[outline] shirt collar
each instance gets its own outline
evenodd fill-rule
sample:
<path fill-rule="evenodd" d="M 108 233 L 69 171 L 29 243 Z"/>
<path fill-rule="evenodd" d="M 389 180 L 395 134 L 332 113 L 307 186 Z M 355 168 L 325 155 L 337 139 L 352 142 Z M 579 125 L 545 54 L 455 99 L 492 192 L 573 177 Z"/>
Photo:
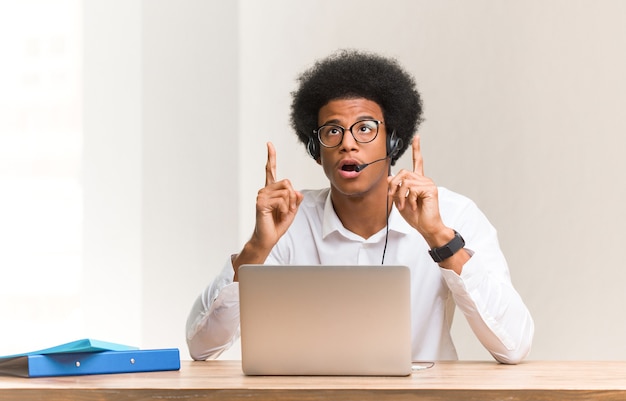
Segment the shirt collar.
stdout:
<path fill-rule="evenodd" d="M 347 237 L 357 236 L 345 228 L 336 214 L 331 200 L 330 191 L 328 191 L 324 207 L 323 216 L 322 236 L 325 238 L 332 233 L 336 231 Z M 395 231 L 404 234 L 410 233 L 413 229 L 400 214 L 395 205 L 392 205 L 392 209 L 390 214 L 388 223 L 389 225 L 389 231 Z"/>

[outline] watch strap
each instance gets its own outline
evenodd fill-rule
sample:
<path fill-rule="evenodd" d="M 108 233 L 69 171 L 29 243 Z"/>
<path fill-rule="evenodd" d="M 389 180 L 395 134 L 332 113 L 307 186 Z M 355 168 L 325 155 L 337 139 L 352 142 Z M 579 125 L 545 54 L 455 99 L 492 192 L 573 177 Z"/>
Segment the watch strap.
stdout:
<path fill-rule="evenodd" d="M 429 253 L 435 262 L 439 263 L 454 255 L 457 252 L 465 246 L 465 242 L 461 235 L 454 229 L 454 238 L 449 242 L 442 247 L 432 248 Z"/>

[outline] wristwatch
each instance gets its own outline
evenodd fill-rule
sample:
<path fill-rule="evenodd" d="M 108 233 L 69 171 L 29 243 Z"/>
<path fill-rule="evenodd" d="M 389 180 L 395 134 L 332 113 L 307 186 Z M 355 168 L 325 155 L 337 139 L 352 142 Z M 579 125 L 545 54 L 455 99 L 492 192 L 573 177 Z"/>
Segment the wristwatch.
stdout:
<path fill-rule="evenodd" d="M 443 246 L 431 249 L 429 253 L 435 262 L 439 263 L 452 256 L 453 255 L 465 246 L 465 242 L 461 235 L 454 229 L 454 238 L 449 242 Z"/>

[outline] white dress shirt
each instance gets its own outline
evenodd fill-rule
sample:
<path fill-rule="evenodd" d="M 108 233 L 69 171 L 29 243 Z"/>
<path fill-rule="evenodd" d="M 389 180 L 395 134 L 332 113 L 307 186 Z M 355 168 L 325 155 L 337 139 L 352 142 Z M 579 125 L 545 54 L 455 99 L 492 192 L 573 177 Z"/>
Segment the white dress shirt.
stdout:
<path fill-rule="evenodd" d="M 462 311 L 475 335 L 496 360 L 503 363 L 518 363 L 529 353 L 534 332 L 534 324 L 528 310 L 512 285 L 507 264 L 499 246 L 496 231 L 473 201 L 440 186 L 439 191 L 439 207 L 444 224 L 460 233 L 466 242 L 465 248 L 472 256 L 464 266 L 460 276 L 453 271 L 439 267 L 428 254 L 429 247 L 422 236 L 405 221 L 394 206 L 389 217 L 388 234 L 385 228 L 369 238 L 365 239 L 347 230 L 336 215 L 331 203 L 329 189 L 303 191 L 304 197 L 293 223 L 271 252 L 264 264 L 381 264 L 386 235 L 388 235 L 384 264 L 409 266 L 411 273 L 412 331 L 412 357 L 414 361 L 456 360 L 457 355 L 450 332 L 455 305 Z M 238 283 L 233 283 L 234 271 L 230 257 L 221 272 L 196 300 L 187 321 L 187 341 L 191 357 L 197 360 L 215 358 L 234 343 L 239 337 Z"/>

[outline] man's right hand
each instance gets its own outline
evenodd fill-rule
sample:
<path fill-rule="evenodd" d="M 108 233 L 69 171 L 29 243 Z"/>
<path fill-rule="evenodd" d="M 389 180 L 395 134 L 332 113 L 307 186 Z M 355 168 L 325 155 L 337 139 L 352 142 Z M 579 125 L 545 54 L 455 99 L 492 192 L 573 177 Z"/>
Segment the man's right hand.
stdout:
<path fill-rule="evenodd" d="M 268 141 L 267 146 L 268 156 L 266 166 L 266 172 L 265 187 L 258 191 L 256 206 L 256 226 L 253 235 L 253 239 L 262 246 L 272 248 L 286 231 L 293 221 L 303 197 L 301 193 L 295 190 L 288 179 L 276 182 L 276 152 L 272 143 Z"/>
<path fill-rule="evenodd" d="M 235 282 L 237 278 L 237 270 L 241 264 L 260 264 L 264 262 L 271 250 L 293 222 L 299 206 L 303 199 L 303 194 L 295 190 L 287 178 L 276 182 L 276 152 L 272 143 L 268 141 L 267 146 L 268 158 L 267 156 L 265 186 L 258 193 L 256 203 L 256 225 L 252 236 L 240 254 L 233 259 L 233 265 L 235 272 Z"/>

